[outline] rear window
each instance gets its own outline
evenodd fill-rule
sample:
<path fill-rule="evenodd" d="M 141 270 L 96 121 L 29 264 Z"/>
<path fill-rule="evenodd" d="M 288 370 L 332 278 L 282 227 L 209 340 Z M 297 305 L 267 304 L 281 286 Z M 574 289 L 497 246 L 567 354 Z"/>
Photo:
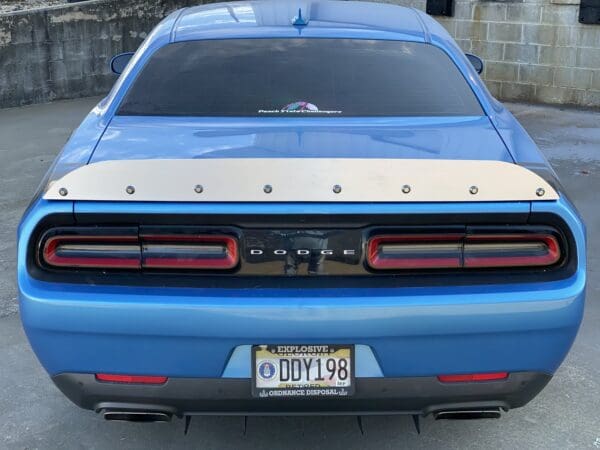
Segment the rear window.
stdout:
<path fill-rule="evenodd" d="M 158 50 L 149 60 L 127 93 L 118 111 L 119 115 L 198 116 L 286 116 L 302 117 L 323 116 L 334 117 L 357 116 L 422 116 L 483 115 L 482 109 L 467 82 L 447 55 L 432 45 L 399 41 L 291 38 L 287 39 L 242 39 L 191 41 L 170 44 Z"/>

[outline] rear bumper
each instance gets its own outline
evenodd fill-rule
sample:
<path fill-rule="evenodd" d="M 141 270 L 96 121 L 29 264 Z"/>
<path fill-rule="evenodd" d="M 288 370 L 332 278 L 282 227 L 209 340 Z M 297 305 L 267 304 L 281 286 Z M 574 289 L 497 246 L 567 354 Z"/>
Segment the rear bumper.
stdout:
<path fill-rule="evenodd" d="M 545 383 L 521 382 L 518 374 L 529 373 L 547 379 L 560 365 L 574 341 L 583 315 L 586 273 L 584 228 L 562 199 L 557 202 L 520 205 L 485 205 L 500 210 L 529 208 L 560 215 L 572 230 L 577 244 L 577 270 L 571 277 L 548 282 L 510 283 L 491 285 L 303 289 L 299 288 L 202 288 L 51 283 L 32 278 L 26 268 L 28 240 L 36 223 L 49 213 L 41 207 L 21 227 L 18 276 L 21 318 L 32 347 L 46 370 L 75 402 L 93 410 L 104 402 L 131 402 L 142 405 L 159 401 L 178 412 L 217 412 L 219 407 L 229 411 L 250 412 L 257 402 L 249 397 L 250 358 L 234 358 L 236 349 L 254 344 L 351 344 L 368 348 L 374 357 L 367 363 L 357 358 L 357 396 L 347 400 L 304 403 L 307 413 L 333 410 L 401 412 L 432 411 L 438 404 L 448 408 L 482 401 L 509 409 L 522 405 L 540 391 Z M 85 382 L 80 388 L 65 389 L 74 382 L 57 380 L 75 375 L 100 373 L 167 376 L 171 380 L 163 387 L 100 386 L 90 374 L 91 395 Z M 436 375 L 509 371 L 510 380 L 471 386 L 439 386 Z M 419 205 L 419 211 L 434 215 L 437 210 L 465 212 L 480 205 Z M 183 399 L 162 393 L 185 380 Z M 377 208 L 414 212 L 415 205 L 386 205 Z M 286 411 L 292 407 L 269 400 L 268 408 Z M 196 392 L 200 398 L 196 405 L 186 406 L 186 397 L 193 399 Z M 213 205 L 195 205 L 191 208 L 217 208 Z M 325 215 L 331 208 L 328 204 L 319 211 Z M 137 391 L 153 393 L 133 398 Z M 43 206 L 56 212 L 56 203 Z M 57 201 L 65 214 L 71 210 Z M 245 212 L 255 212 L 255 204 Z M 138 206 L 154 210 L 157 206 Z M 342 204 L 344 210 L 354 207 Z"/>
<path fill-rule="evenodd" d="M 273 293 L 269 291 L 238 292 L 220 291 L 218 296 L 208 296 L 206 291 L 139 289 L 116 287 L 91 294 L 92 287 L 71 287 L 67 290 L 36 289 L 40 282 L 31 282 L 27 294 L 21 289 L 21 317 L 32 347 L 50 375 L 65 373 L 113 373 L 156 375 L 180 378 L 244 378 L 250 376 L 250 358 L 242 358 L 231 371 L 232 356 L 236 348 L 256 344 L 308 344 L 315 343 L 363 345 L 371 349 L 383 376 L 392 378 L 434 376 L 442 374 L 527 371 L 553 374 L 564 359 L 576 336 L 583 313 L 584 293 L 580 291 L 571 296 L 546 290 L 522 292 L 499 291 L 490 292 L 487 286 L 464 288 L 460 294 L 455 289 L 423 288 L 402 291 L 381 289 L 376 297 L 357 290 L 336 290 L 320 291 L 307 298 L 305 291 Z M 366 368 L 358 360 L 357 373 Z M 564 290 L 573 292 L 572 285 Z"/>
<path fill-rule="evenodd" d="M 68 398 L 80 407 L 100 412 L 104 410 L 157 411 L 179 416 L 208 414 L 223 415 L 276 415 L 317 414 L 427 414 L 443 411 L 477 409 L 483 410 L 500 408 L 506 410 L 523 406 L 539 393 L 551 379 L 550 375 L 531 372 L 512 373 L 507 380 L 490 382 L 446 384 L 438 381 L 436 377 L 381 378 L 356 378 L 356 394 L 350 398 L 274 399 L 252 398 L 250 379 L 229 379 L 171 378 L 166 384 L 158 386 L 132 385 L 98 382 L 93 375 L 64 373 L 53 377 L 53 381 Z"/>

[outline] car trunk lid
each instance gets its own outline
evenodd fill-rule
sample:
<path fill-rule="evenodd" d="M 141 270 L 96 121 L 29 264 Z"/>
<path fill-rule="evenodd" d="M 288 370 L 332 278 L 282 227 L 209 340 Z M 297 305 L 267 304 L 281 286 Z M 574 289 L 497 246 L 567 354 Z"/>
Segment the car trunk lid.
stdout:
<path fill-rule="evenodd" d="M 464 160 L 490 160 L 514 162 L 506 147 L 487 117 L 354 118 L 291 118 L 243 118 L 205 118 L 116 116 L 108 127 L 91 158 L 90 163 L 112 160 L 137 159 L 253 158 L 381 158 Z"/>

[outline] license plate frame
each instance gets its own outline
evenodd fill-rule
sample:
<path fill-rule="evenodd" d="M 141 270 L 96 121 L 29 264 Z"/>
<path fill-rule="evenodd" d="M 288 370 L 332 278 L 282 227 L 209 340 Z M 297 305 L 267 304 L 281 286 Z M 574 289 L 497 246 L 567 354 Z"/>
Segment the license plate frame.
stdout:
<path fill-rule="evenodd" d="M 331 397 L 345 397 L 352 396 L 355 391 L 355 346 L 350 344 L 262 344 L 252 346 L 251 357 L 252 376 L 251 381 L 253 397 L 264 398 L 298 398 Z M 300 370 L 302 375 L 300 380 L 281 380 L 285 365 L 280 361 L 287 360 L 287 377 L 292 377 L 291 372 L 297 371 L 299 365 L 291 363 L 291 359 L 300 361 Z M 269 373 L 274 370 L 273 380 L 264 377 L 265 370 Z M 344 368 L 349 372 L 347 378 L 341 378 L 342 372 Z M 334 365 L 328 360 L 332 358 L 335 362 L 335 370 L 328 370 L 327 363 L 331 369 Z M 317 375 L 317 379 L 310 382 L 311 375 Z M 307 373 L 309 382 L 304 382 Z M 323 380 L 318 380 L 319 372 Z M 310 358 L 307 371 L 306 364 Z M 345 364 L 341 363 L 342 359 L 346 360 Z M 333 371 L 335 375 L 329 378 Z M 259 362 L 262 367 L 259 369 Z"/>

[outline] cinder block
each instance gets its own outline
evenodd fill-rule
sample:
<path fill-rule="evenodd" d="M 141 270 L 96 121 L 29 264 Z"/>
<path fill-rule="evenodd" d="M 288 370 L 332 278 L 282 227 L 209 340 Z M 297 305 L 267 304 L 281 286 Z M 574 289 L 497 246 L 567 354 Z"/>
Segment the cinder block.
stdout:
<path fill-rule="evenodd" d="M 600 48 L 579 48 L 577 51 L 576 61 L 574 65 L 578 67 L 596 69 L 600 67 Z"/>
<path fill-rule="evenodd" d="M 526 83 L 531 83 L 539 85 L 553 85 L 555 67 L 549 66 L 525 64 L 522 64 L 519 68 L 519 81 Z"/>
<path fill-rule="evenodd" d="M 473 16 L 473 6 L 472 2 L 469 1 L 465 2 L 455 2 L 454 17 L 455 19 L 466 20 L 471 20 Z"/>
<path fill-rule="evenodd" d="M 488 32 L 488 38 L 490 41 L 511 42 L 520 42 L 522 39 L 522 33 L 523 25 L 519 24 L 507 23 L 495 23 L 491 22 L 493 23 L 489 23 Z"/>
<path fill-rule="evenodd" d="M 511 83 L 502 83 L 501 97 L 503 100 L 520 101 L 530 101 L 534 98 L 535 94 L 535 85 L 531 84 Z"/>
<path fill-rule="evenodd" d="M 526 44 L 533 44 L 554 45 L 556 37 L 556 27 L 549 25 L 545 25 L 523 24 L 523 42 Z"/>
<path fill-rule="evenodd" d="M 65 80 L 69 81 L 72 80 L 77 80 L 82 78 L 86 75 L 83 69 L 84 65 L 82 59 L 72 59 L 64 61 L 66 71 L 66 75 Z"/>
<path fill-rule="evenodd" d="M 483 3 L 478 3 L 473 6 L 473 19 L 476 21 L 494 21 L 498 22 L 506 20 L 507 14 L 507 5 L 500 3 L 485 2 Z"/>
<path fill-rule="evenodd" d="M 542 9 L 542 23 L 558 25 L 573 25 L 578 23 L 578 7 L 575 5 L 545 5 L 541 7 Z"/>
<path fill-rule="evenodd" d="M 505 44 L 501 43 L 492 42 L 484 41 L 472 41 L 471 52 L 482 58 L 486 60 L 499 61 L 503 61 L 504 47 Z"/>
<path fill-rule="evenodd" d="M 49 60 L 52 61 L 56 61 L 64 59 L 63 43 L 61 42 L 49 42 L 48 44 Z"/>
<path fill-rule="evenodd" d="M 487 80 L 500 81 L 516 81 L 518 78 L 518 64 L 514 63 L 498 62 L 487 62 L 485 72 L 485 77 Z"/>
<path fill-rule="evenodd" d="M 588 69 L 573 68 L 572 81 L 571 86 L 576 88 L 583 89 L 590 89 L 592 85 L 593 71 Z"/>
<path fill-rule="evenodd" d="M 577 55 L 577 48 L 573 47 L 540 46 L 539 59 L 540 64 L 547 64 L 549 65 L 569 67 L 575 66 Z"/>
<path fill-rule="evenodd" d="M 564 68 L 560 67 L 555 69 L 554 85 L 561 87 L 569 87 L 581 89 L 588 89 L 591 87 L 592 77 L 592 70 L 569 68 Z"/>
<path fill-rule="evenodd" d="M 531 45 L 515 44 L 507 43 L 505 45 L 504 60 L 513 62 L 536 63 L 538 60 L 538 45 Z"/>
<path fill-rule="evenodd" d="M 477 22 L 461 20 L 456 20 L 456 31 L 455 38 L 460 39 L 487 40 L 488 24 L 487 22 Z"/>
<path fill-rule="evenodd" d="M 579 33 L 582 29 L 581 27 L 567 26 L 557 26 L 555 34 L 555 41 L 554 41 L 557 46 L 564 46 L 573 47 L 578 44 L 579 37 Z"/>
<path fill-rule="evenodd" d="M 508 5 L 507 14 L 507 18 L 508 22 L 539 23 L 541 19 L 541 7 L 537 4 L 534 5 L 521 3 L 522 4 L 512 4 Z"/>
<path fill-rule="evenodd" d="M 67 76 L 67 73 L 64 61 L 53 61 L 49 63 L 49 77 L 52 82 L 61 81 L 65 80 Z"/>
<path fill-rule="evenodd" d="M 594 47 L 596 48 L 600 46 L 600 26 L 591 26 L 583 26 L 573 29 L 577 31 L 576 35 L 579 37 L 578 44 L 581 47 Z"/>

